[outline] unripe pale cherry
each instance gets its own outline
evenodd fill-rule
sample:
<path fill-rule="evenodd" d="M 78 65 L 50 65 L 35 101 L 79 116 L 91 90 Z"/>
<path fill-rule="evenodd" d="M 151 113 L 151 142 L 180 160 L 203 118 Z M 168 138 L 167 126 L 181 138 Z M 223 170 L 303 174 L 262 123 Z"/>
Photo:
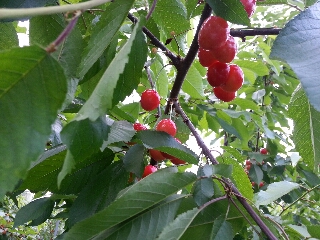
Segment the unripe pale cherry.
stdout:
<path fill-rule="evenodd" d="M 210 85 L 214 87 L 218 87 L 222 85 L 226 82 L 227 79 L 229 74 L 230 68 L 228 64 L 219 62 L 215 62 L 208 68 L 207 73 L 207 80 Z"/>
<path fill-rule="evenodd" d="M 140 103 L 142 108 L 147 111 L 151 111 L 155 109 L 159 106 L 160 102 L 160 97 L 157 91 L 156 91 L 152 89 L 147 89 L 149 90 L 145 90 L 141 95 L 141 98 Z"/>
<path fill-rule="evenodd" d="M 231 62 L 234 58 L 236 54 L 237 50 L 237 45 L 234 38 L 235 37 L 229 36 L 228 40 L 226 41 L 224 45 L 211 51 L 211 56 L 212 54 L 213 59 L 217 60 L 220 62 L 227 63 Z"/>
<path fill-rule="evenodd" d="M 230 69 L 229 74 L 225 82 L 220 86 L 224 91 L 231 92 L 235 92 L 242 86 L 244 78 L 244 75 L 242 70 L 238 65 L 232 64 L 231 66 L 230 64 Z"/>
<path fill-rule="evenodd" d="M 215 16 L 210 16 L 212 17 L 207 18 L 202 25 L 198 36 L 198 41 L 200 48 L 206 49 L 208 50 L 220 47 L 221 46 L 226 42 L 229 36 L 230 30 L 230 29 L 227 22 L 223 19 L 219 17 Z"/>
<path fill-rule="evenodd" d="M 170 119 L 163 119 L 157 124 L 156 129 L 158 131 L 162 131 L 166 132 L 172 136 L 174 137 L 176 135 L 177 127 L 176 129 L 176 124 Z"/>
<path fill-rule="evenodd" d="M 213 91 L 216 97 L 221 100 L 225 102 L 229 102 L 233 100 L 235 97 L 235 92 L 229 92 L 225 91 L 220 87 L 216 87 L 212 89 L 214 90 Z"/>

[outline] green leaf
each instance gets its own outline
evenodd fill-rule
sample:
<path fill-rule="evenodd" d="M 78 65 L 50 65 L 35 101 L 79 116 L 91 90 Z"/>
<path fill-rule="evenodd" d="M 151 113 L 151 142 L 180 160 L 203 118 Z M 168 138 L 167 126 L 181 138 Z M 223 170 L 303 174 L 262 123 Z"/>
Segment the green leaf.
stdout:
<path fill-rule="evenodd" d="M 182 86 L 182 90 L 188 94 L 193 98 L 197 98 L 202 99 L 204 98 L 204 95 L 203 88 L 204 90 L 202 76 L 194 66 L 191 66 L 186 76 L 186 78 Z"/>
<path fill-rule="evenodd" d="M 233 165 L 229 165 L 220 163 L 221 164 L 216 165 L 212 165 L 212 173 L 214 174 L 218 174 L 222 176 L 227 178 L 231 177 L 233 169 Z"/>
<path fill-rule="evenodd" d="M 221 163 L 227 164 L 231 164 L 233 168 L 232 171 L 232 178 L 234 183 L 243 196 L 251 200 L 253 199 L 253 191 L 251 183 L 249 179 L 242 166 L 240 166 L 238 161 L 241 160 L 237 158 L 236 153 L 232 155 L 239 160 L 237 161 L 232 158 L 224 157 L 218 157 L 217 160 Z M 224 147 L 222 148 L 227 148 L 228 150 L 228 147 Z"/>
<path fill-rule="evenodd" d="M 151 64 L 151 68 L 153 71 L 155 75 L 155 79 L 154 80 L 156 85 L 156 89 L 160 96 L 164 98 L 166 98 L 168 94 L 168 77 L 165 70 L 164 66 L 162 62 L 162 59 L 159 60 L 159 58 L 162 58 L 158 55 L 157 54 L 156 60 Z"/>
<path fill-rule="evenodd" d="M 255 205 L 258 206 L 263 205 L 267 205 L 269 204 L 293 190 L 299 188 L 299 184 L 291 182 L 285 181 L 280 181 L 282 182 L 277 182 L 271 183 L 268 187 L 266 191 L 260 191 L 256 194 L 255 195 Z"/>
<path fill-rule="evenodd" d="M 154 208 L 147 212 L 138 216 L 122 226 L 109 236 L 99 236 L 93 239 L 95 240 L 102 239 L 114 240 L 121 240 L 126 239 L 126 240 L 149 239 L 155 239 L 158 235 L 163 229 L 166 225 L 173 221 L 179 206 L 182 200 L 186 196 L 182 195 L 175 195 L 169 197 Z"/>
<path fill-rule="evenodd" d="M 320 111 L 320 94 L 319 96 L 320 87 L 318 81 L 320 73 L 320 69 L 314 66 L 320 65 L 319 53 L 320 55 L 320 31 L 319 33 L 320 16 L 319 12 L 320 6 L 319 2 L 308 8 L 286 24 L 286 25 L 280 32 L 273 45 L 270 58 L 282 60 L 290 65 L 290 66 L 296 74 L 302 85 L 306 93 L 311 104 L 316 110 Z M 290 45 L 290 48 L 286 47 Z"/>
<path fill-rule="evenodd" d="M 123 159 L 124 166 L 127 171 L 130 172 L 134 173 L 137 177 L 141 178 L 144 169 L 144 165 L 143 158 L 145 149 L 143 145 L 139 144 L 135 144 L 134 146 L 130 147 L 130 148 L 125 155 Z"/>
<path fill-rule="evenodd" d="M 65 143 L 73 156 L 78 162 L 86 158 L 99 151 L 103 141 L 107 139 L 109 130 L 109 126 L 107 125 L 105 117 L 101 117 L 94 121 L 90 121 L 89 119 L 85 119 L 81 121 L 73 121 L 66 125 L 62 131 L 61 134 L 62 141 Z"/>
<path fill-rule="evenodd" d="M 110 43 L 120 28 L 122 23 L 126 17 L 133 4 L 134 0 L 117 0 L 112 3 L 107 7 L 94 28 L 93 32 L 91 36 L 87 47 L 85 48 L 79 69 L 79 76 L 82 78 L 88 71 L 96 61 L 101 55 Z"/>
<path fill-rule="evenodd" d="M 217 120 L 222 128 L 227 132 L 234 135 L 241 140 L 242 140 L 242 137 L 236 129 L 230 124 L 229 124 L 225 121 L 220 118 L 217 118 Z"/>
<path fill-rule="evenodd" d="M 259 5 L 272 5 L 283 4 L 287 4 L 288 2 L 288 0 L 265 0 L 263 1 L 257 1 L 256 4 Z"/>
<path fill-rule="evenodd" d="M 320 232 L 319 225 L 308 225 L 307 227 L 308 233 L 312 236 L 310 237 L 315 238 L 319 239 L 320 237 Z"/>
<path fill-rule="evenodd" d="M 240 60 L 234 60 L 234 63 L 238 65 L 242 69 L 247 69 L 255 73 L 256 75 L 261 76 L 269 75 L 269 70 L 265 63 L 261 62 L 263 61 L 258 61 L 242 60 L 238 59 Z"/>
<path fill-rule="evenodd" d="M 99 116 L 104 115 L 107 111 L 111 109 L 120 101 L 124 100 L 126 96 L 130 94 L 138 85 L 140 81 L 141 72 L 145 62 L 147 54 L 147 46 L 145 42 L 145 37 L 142 32 L 142 27 L 145 21 L 144 20 L 137 23 L 129 40 L 122 48 L 110 64 L 97 85 L 91 96 L 82 108 L 79 113 L 78 119 L 90 118 L 92 120 L 96 120 Z"/>
<path fill-rule="evenodd" d="M 168 134 L 164 132 L 161 132 L 149 130 L 143 130 L 145 131 L 140 131 L 137 133 L 137 137 L 141 140 L 146 148 L 151 149 L 156 149 L 169 154 L 180 159 L 190 163 L 197 164 L 198 162 L 198 158 L 196 154 L 188 148 L 183 145 L 182 145 L 176 141 L 173 137 Z"/>
<path fill-rule="evenodd" d="M 210 239 L 217 240 L 223 239 L 226 240 L 232 240 L 233 238 L 233 231 L 232 227 L 230 223 L 226 221 L 224 216 L 221 216 L 215 220 L 213 226 Z"/>
<path fill-rule="evenodd" d="M 319 123 L 320 116 L 320 112 L 315 109 L 309 102 L 305 93 L 303 89 L 299 86 L 293 94 L 292 98 L 289 104 L 288 112 L 289 116 L 293 119 L 294 124 L 293 135 L 293 139 L 296 148 L 306 164 L 312 169 L 316 169 L 320 161 L 320 121 Z"/>
<path fill-rule="evenodd" d="M 136 132 L 133 128 L 133 124 L 126 121 L 114 121 L 110 128 L 110 132 L 106 141 L 104 141 L 102 146 L 101 149 L 103 150 L 110 144 L 122 141 L 127 142 L 129 142 L 135 134 Z"/>
<path fill-rule="evenodd" d="M 181 1 L 179 0 L 159 0 L 157 3 L 156 7 L 152 15 L 152 17 L 159 26 L 165 33 L 167 37 L 171 37 L 170 33 L 173 31 L 178 34 L 179 33 L 183 32 L 189 29 L 190 27 L 189 21 L 187 19 L 187 12 L 185 7 Z M 151 7 L 153 1 L 149 0 L 149 3 Z"/>
<path fill-rule="evenodd" d="M 1 23 L 0 21 L 0 33 L 1 31 L 0 38 L 0 51 L 14 47 L 18 47 L 19 45 L 19 41 L 14 25 L 11 23 Z"/>
<path fill-rule="evenodd" d="M 49 186 L 56 185 L 56 180 L 58 172 L 60 171 L 66 154 L 66 145 L 61 145 L 46 151 L 42 154 L 38 160 L 34 163 L 32 167 L 28 172 L 28 174 L 26 178 L 18 188 L 23 190 L 28 189 L 34 192 L 43 191 L 48 189 L 51 190 Z"/>
<path fill-rule="evenodd" d="M 28 204 L 20 209 L 17 213 L 15 217 L 14 226 L 12 227 L 17 227 L 27 222 L 32 221 L 29 225 L 38 225 L 42 223 L 49 218 L 53 209 L 54 205 L 54 201 L 47 197 L 43 198 L 40 198 L 33 201 Z"/>
<path fill-rule="evenodd" d="M 189 172 L 185 173 L 180 173 L 172 172 L 171 168 L 158 171 L 141 180 L 131 187 L 105 209 L 90 217 L 74 225 L 64 236 L 67 239 L 87 239 L 94 236 L 102 231 L 106 230 L 140 213 L 165 199 L 196 180 L 196 176 L 192 173 Z"/>
<path fill-rule="evenodd" d="M 30 19 L 30 42 L 33 46 L 33 44 L 39 44 L 45 47 L 55 40 L 68 24 L 62 14 L 57 14 L 53 15 L 34 17 Z M 84 43 L 82 36 L 78 27 L 75 27 L 68 36 L 52 55 L 61 63 L 61 65 L 65 70 L 67 78 L 76 77 L 78 65 L 80 64 L 81 59 L 81 55 L 83 51 Z M 73 95 L 68 97 L 72 100 L 74 96 Z"/>
<path fill-rule="evenodd" d="M 75 224 L 75 223 L 80 221 L 91 216 L 95 213 L 103 209 L 107 206 L 113 201 L 114 201 L 117 195 L 122 189 L 126 187 L 128 179 L 124 176 L 129 174 L 124 170 L 122 163 L 118 161 L 112 164 L 98 174 L 91 177 L 90 182 L 85 186 L 76 199 L 72 205 L 69 212 L 68 223 L 69 228 Z"/>
<path fill-rule="evenodd" d="M 263 173 L 260 167 L 255 164 L 253 164 L 250 169 L 249 172 L 249 176 L 251 180 L 257 184 L 258 184 L 262 181 L 263 177 Z"/>
<path fill-rule="evenodd" d="M 193 194 L 194 200 L 197 204 L 199 206 L 203 205 L 204 203 L 208 202 L 213 195 L 214 193 L 213 182 L 210 176 L 206 178 L 202 178 L 195 182 L 195 183 L 193 186 Z M 199 166 L 197 176 L 200 177 L 201 177 L 205 176 L 204 170 L 201 166 L 200 168 Z"/>
<path fill-rule="evenodd" d="M 168 225 L 166 226 L 157 239 L 158 240 L 178 240 L 183 234 L 200 211 L 197 207 L 193 209 L 179 215 L 175 220 Z"/>
<path fill-rule="evenodd" d="M 29 168 L 31 162 L 37 160 L 43 151 L 47 140 L 51 132 L 51 125 L 55 120 L 58 112 L 66 96 L 67 90 L 67 85 L 63 70 L 55 60 L 42 49 L 36 46 L 13 49 L 8 51 L 0 52 L 0 133 L 1 137 L 0 144 L 0 199 L 8 191 L 12 190 L 18 180 L 25 177 L 26 170 Z"/>
<path fill-rule="evenodd" d="M 213 10 L 216 15 L 230 22 L 237 24 L 243 25 L 250 26 L 250 21 L 246 12 L 244 9 L 244 7 L 240 1 L 236 0 L 206 0 L 206 1 L 210 6 Z"/>

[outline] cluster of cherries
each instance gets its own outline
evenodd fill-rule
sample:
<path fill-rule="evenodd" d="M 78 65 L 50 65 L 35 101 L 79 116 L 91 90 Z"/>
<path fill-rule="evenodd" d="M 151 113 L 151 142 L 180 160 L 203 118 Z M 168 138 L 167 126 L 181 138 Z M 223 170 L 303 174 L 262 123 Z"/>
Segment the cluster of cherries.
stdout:
<path fill-rule="evenodd" d="M 246 174 L 248 174 L 250 169 L 251 169 L 252 164 L 253 166 L 253 161 L 249 160 L 246 160 L 245 163 L 245 170 Z M 260 153 L 264 155 L 268 154 L 268 152 L 266 148 L 262 148 L 261 150 L 260 148 Z M 264 186 L 264 182 L 260 182 L 258 186 L 259 186 L 259 188 L 263 187 Z M 252 187 L 256 186 L 256 184 L 253 180 L 252 183 L 251 181 Z M 262 161 L 262 164 L 264 164 L 264 161 Z"/>
<path fill-rule="evenodd" d="M 141 98 L 140 103 L 142 108 L 147 111 L 151 111 L 155 109 L 159 106 L 160 102 L 160 97 L 157 91 L 151 89 L 147 89 L 141 94 Z M 177 165 L 181 164 L 185 164 L 186 162 L 166 153 L 153 149 L 149 149 L 149 153 L 152 159 L 156 161 L 162 161 L 168 158 L 172 163 Z M 156 131 L 163 131 L 174 137 L 177 131 L 176 124 L 170 119 L 161 119 L 156 126 Z M 144 172 L 142 176 L 143 178 L 158 170 L 155 166 L 149 164 L 145 167 Z M 134 130 L 138 131 L 147 130 L 147 127 L 139 123 L 135 123 L 133 126 Z M 181 143 L 179 139 L 175 138 L 177 142 Z"/>
<path fill-rule="evenodd" d="M 199 48 L 198 56 L 200 64 L 205 67 L 208 67 L 207 74 L 207 81 L 213 88 L 214 93 L 217 98 L 226 102 L 232 101 L 236 95 L 236 91 L 242 86 L 244 77 L 243 72 L 239 66 L 235 64 L 229 64 L 235 57 L 237 50 L 237 45 L 234 38 L 230 34 L 230 29 L 228 23 L 222 18 L 215 16 L 211 16 L 205 20 L 199 32 L 198 40 Z M 253 14 L 257 0 L 241 0 L 242 3 L 249 17 Z"/>

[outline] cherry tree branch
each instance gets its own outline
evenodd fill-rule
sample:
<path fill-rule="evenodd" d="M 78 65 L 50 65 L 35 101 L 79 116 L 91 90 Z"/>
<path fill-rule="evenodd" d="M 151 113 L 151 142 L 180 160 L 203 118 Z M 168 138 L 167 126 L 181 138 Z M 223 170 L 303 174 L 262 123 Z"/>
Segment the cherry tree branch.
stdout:
<path fill-rule="evenodd" d="M 248 36 L 267 35 L 278 35 L 281 30 L 281 28 L 254 28 L 250 29 L 247 28 L 243 29 L 231 29 L 230 31 L 230 35 L 232 35 L 234 37 L 238 37 L 245 41 L 245 37 Z"/>
<path fill-rule="evenodd" d="M 156 6 L 158 0 L 154 0 L 152 5 L 151 8 L 150 8 L 148 13 L 146 17 L 147 20 L 150 18 Z"/>
<path fill-rule="evenodd" d="M 174 54 L 158 39 L 145 27 L 142 28 L 143 31 L 150 40 L 153 45 L 161 49 L 165 54 L 171 61 L 174 66 L 178 65 L 180 60 L 179 60 L 180 58 Z M 127 17 L 134 23 L 138 22 L 137 21 L 137 17 L 136 19 L 130 12 Z"/>
<path fill-rule="evenodd" d="M 90 1 L 84 2 L 76 4 L 71 4 L 59 6 L 38 7 L 34 8 L 0 8 L 0 19 L 13 18 L 20 18 L 34 16 L 44 15 L 48 15 L 65 12 L 80 10 L 84 10 L 101 5 L 108 2 L 110 2 L 113 0 L 92 0 Z"/>

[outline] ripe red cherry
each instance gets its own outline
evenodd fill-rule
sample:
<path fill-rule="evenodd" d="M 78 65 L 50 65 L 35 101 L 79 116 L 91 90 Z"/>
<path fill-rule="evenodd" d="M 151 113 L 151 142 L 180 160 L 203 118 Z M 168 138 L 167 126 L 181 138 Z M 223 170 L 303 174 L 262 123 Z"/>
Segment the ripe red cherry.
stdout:
<path fill-rule="evenodd" d="M 215 62 L 208 68 L 207 73 L 207 80 L 210 85 L 214 87 L 218 87 L 224 84 L 226 81 L 229 75 L 230 68 L 228 64 L 219 62 Z"/>
<path fill-rule="evenodd" d="M 160 97 L 156 90 L 149 89 L 147 90 L 146 90 L 142 93 L 140 103 L 142 108 L 147 111 L 151 111 L 157 108 L 160 103 Z"/>
<path fill-rule="evenodd" d="M 260 151 L 261 154 L 266 155 L 268 152 L 266 148 L 262 148 Z"/>
<path fill-rule="evenodd" d="M 157 168 L 156 167 L 151 165 L 147 165 L 144 170 L 142 177 L 143 178 L 157 171 Z"/>
<path fill-rule="evenodd" d="M 213 50 L 212 51 L 212 57 L 217 60 L 224 63 L 228 63 L 232 61 L 234 58 L 236 54 L 237 50 L 237 45 L 234 38 L 235 37 L 229 36 L 228 40 L 220 47 Z"/>
<path fill-rule="evenodd" d="M 259 186 L 260 188 L 264 186 L 264 182 L 260 182 Z"/>
<path fill-rule="evenodd" d="M 172 136 L 175 136 L 176 135 L 177 127 L 176 129 L 176 124 L 170 119 L 163 119 L 157 124 L 156 129 L 158 131 L 162 131 L 166 132 Z"/>
<path fill-rule="evenodd" d="M 139 131 L 143 130 L 147 130 L 147 127 L 142 124 L 138 123 L 134 123 L 133 126 L 134 130 Z"/>
<path fill-rule="evenodd" d="M 256 4 L 256 0 L 240 0 L 241 2 L 244 6 L 244 8 L 248 15 L 248 17 L 251 17 L 253 14 L 255 10 Z"/>
<path fill-rule="evenodd" d="M 210 66 L 215 62 L 216 62 L 216 59 L 214 58 L 211 50 L 207 50 L 202 48 L 199 48 L 198 56 L 200 64 L 205 67 L 209 67 Z"/>
<path fill-rule="evenodd" d="M 230 69 L 229 74 L 227 79 L 221 87 L 224 90 L 228 92 L 235 92 L 242 86 L 244 78 L 244 75 L 242 70 L 238 65 L 232 64 L 231 66 L 230 64 Z"/>
<path fill-rule="evenodd" d="M 223 19 L 219 17 L 215 16 L 211 16 L 204 21 L 199 32 L 198 41 L 200 47 L 208 50 L 220 47 L 221 46 L 227 41 L 230 31 L 230 29 L 227 22 Z"/>
<path fill-rule="evenodd" d="M 245 164 L 247 165 L 251 165 L 252 164 L 250 160 L 246 160 Z"/>
<path fill-rule="evenodd" d="M 229 102 L 233 100 L 235 97 L 235 92 L 228 92 L 224 90 L 220 87 L 215 87 L 213 90 L 214 93 L 217 98 L 225 102 Z"/>
<path fill-rule="evenodd" d="M 161 161 L 166 159 L 163 155 L 159 150 L 151 149 L 150 148 L 149 153 L 152 159 L 156 160 L 157 161 Z"/>

